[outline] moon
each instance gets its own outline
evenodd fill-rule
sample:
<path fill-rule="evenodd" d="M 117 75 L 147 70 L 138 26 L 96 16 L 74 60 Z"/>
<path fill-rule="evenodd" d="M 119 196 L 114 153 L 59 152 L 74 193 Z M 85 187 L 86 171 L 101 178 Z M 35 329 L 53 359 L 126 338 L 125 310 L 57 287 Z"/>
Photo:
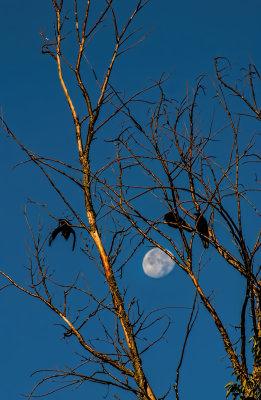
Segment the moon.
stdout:
<path fill-rule="evenodd" d="M 167 254 L 160 249 L 158 248 L 153 248 L 146 253 L 143 259 L 142 264 L 144 272 L 149 276 L 153 278 L 159 278 L 163 277 L 167 275 L 173 270 L 175 263 Z"/>

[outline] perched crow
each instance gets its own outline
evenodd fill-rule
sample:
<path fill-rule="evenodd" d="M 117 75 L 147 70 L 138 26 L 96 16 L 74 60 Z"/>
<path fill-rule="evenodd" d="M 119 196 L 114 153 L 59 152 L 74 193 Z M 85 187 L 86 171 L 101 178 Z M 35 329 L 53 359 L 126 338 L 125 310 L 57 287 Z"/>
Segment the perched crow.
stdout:
<path fill-rule="evenodd" d="M 164 215 L 164 218 L 168 225 L 173 228 L 180 228 L 190 232 L 192 231 L 192 229 L 179 215 L 174 213 L 174 211 L 170 211 Z"/>
<path fill-rule="evenodd" d="M 204 247 L 204 248 L 208 248 L 209 246 L 209 241 L 208 237 L 209 237 L 208 225 L 206 220 L 201 213 L 197 212 L 195 214 L 197 218 L 195 227 L 198 232 Z"/>
<path fill-rule="evenodd" d="M 73 245 L 72 249 L 73 251 L 75 247 L 76 237 L 75 232 L 68 221 L 65 219 L 59 219 L 59 224 L 57 228 L 52 232 L 50 237 L 49 240 L 49 246 L 51 246 L 51 244 L 58 234 L 61 232 L 62 235 L 67 241 L 69 237 L 72 232 L 74 238 L 73 241 Z"/>

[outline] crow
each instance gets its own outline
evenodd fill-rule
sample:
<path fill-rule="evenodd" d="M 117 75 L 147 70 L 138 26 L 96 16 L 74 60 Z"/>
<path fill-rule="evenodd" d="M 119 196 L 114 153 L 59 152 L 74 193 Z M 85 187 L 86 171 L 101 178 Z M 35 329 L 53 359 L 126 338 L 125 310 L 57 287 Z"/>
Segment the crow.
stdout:
<path fill-rule="evenodd" d="M 164 218 L 168 225 L 173 228 L 180 228 L 190 232 L 192 231 L 192 229 L 179 215 L 174 213 L 174 211 L 170 211 L 164 215 Z"/>
<path fill-rule="evenodd" d="M 195 227 L 198 232 L 204 247 L 204 248 L 208 248 L 209 246 L 209 241 L 208 237 L 209 237 L 208 225 L 206 220 L 200 212 L 195 213 L 195 214 L 197 218 Z"/>
<path fill-rule="evenodd" d="M 75 232 L 68 221 L 65 219 L 59 219 L 59 224 L 57 228 L 52 232 L 50 237 L 49 240 L 49 245 L 50 247 L 52 243 L 55 238 L 56 238 L 57 234 L 61 233 L 63 237 L 64 237 L 67 241 L 69 237 L 71 233 L 72 234 L 74 238 L 73 241 L 73 245 L 72 249 L 73 251 L 75 247 L 76 237 Z"/>

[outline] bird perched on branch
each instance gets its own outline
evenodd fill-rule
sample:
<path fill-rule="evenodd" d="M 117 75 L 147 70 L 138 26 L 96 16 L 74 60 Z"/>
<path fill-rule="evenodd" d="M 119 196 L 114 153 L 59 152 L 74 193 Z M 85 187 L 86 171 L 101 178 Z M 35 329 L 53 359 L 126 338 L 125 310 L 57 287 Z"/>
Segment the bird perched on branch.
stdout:
<path fill-rule="evenodd" d="M 73 251 L 75 247 L 76 237 L 75 232 L 71 226 L 71 224 L 65 219 L 59 219 L 59 224 L 57 228 L 52 232 L 50 237 L 49 240 L 49 245 L 50 247 L 53 241 L 59 233 L 61 233 L 63 237 L 67 240 L 72 233 L 73 237 L 73 244 L 72 249 Z"/>
<path fill-rule="evenodd" d="M 209 241 L 208 237 L 209 237 L 208 225 L 206 220 L 200 212 L 195 213 L 195 214 L 197 218 L 195 227 L 198 232 L 204 247 L 204 248 L 208 248 L 209 246 Z"/>
<path fill-rule="evenodd" d="M 164 218 L 168 225 L 173 228 L 177 228 L 184 229 L 187 231 L 191 232 L 192 230 L 192 228 L 177 214 L 173 212 L 175 211 L 170 211 L 164 215 Z"/>

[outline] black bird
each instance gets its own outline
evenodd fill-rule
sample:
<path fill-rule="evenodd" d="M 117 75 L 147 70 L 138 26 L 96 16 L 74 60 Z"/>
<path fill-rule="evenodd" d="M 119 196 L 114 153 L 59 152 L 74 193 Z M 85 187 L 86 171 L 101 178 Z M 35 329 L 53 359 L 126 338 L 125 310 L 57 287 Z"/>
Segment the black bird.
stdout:
<path fill-rule="evenodd" d="M 49 240 L 49 245 L 50 247 L 53 241 L 60 232 L 65 239 L 68 240 L 70 234 L 73 234 L 74 239 L 73 240 L 73 245 L 72 249 L 73 251 L 75 247 L 76 237 L 75 232 L 68 221 L 65 219 L 59 219 L 59 224 L 57 228 L 52 232 L 50 237 Z"/>
<path fill-rule="evenodd" d="M 209 241 L 208 237 L 209 237 L 208 225 L 206 220 L 200 212 L 195 213 L 195 214 L 197 218 L 195 227 L 198 232 L 204 247 L 204 248 L 208 248 L 209 246 Z"/>
<path fill-rule="evenodd" d="M 164 215 L 164 218 L 168 225 L 173 228 L 180 228 L 190 232 L 192 231 L 192 229 L 179 215 L 174 213 L 174 211 L 170 211 Z"/>

